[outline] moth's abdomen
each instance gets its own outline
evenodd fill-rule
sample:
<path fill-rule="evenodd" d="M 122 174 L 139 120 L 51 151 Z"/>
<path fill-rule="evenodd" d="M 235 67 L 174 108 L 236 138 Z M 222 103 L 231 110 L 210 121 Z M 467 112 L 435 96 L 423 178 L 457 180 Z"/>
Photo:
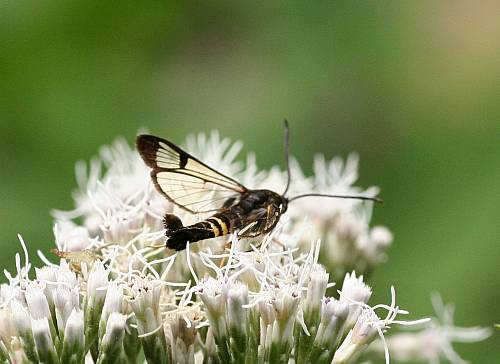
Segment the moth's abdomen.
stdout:
<path fill-rule="evenodd" d="M 188 242 L 191 243 L 228 234 L 231 232 L 230 223 L 226 218 L 216 215 L 206 220 L 177 230 L 170 234 L 166 242 L 166 246 L 170 249 L 181 250 L 185 249 Z"/>
<path fill-rule="evenodd" d="M 167 248 L 172 249 L 179 251 L 185 249 L 188 242 L 190 243 L 214 237 L 213 232 L 209 230 L 192 226 L 180 229 L 171 234 L 168 238 L 166 242 Z"/>
<path fill-rule="evenodd" d="M 232 232 L 230 220 L 222 214 L 218 214 L 206 220 L 210 225 L 214 232 L 215 236 L 221 236 L 226 235 Z"/>

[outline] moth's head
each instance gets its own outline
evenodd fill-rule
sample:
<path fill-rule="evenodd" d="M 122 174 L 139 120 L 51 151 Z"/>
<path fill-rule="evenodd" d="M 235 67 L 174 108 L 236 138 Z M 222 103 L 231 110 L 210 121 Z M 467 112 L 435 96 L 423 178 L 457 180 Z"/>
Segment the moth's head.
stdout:
<path fill-rule="evenodd" d="M 278 205 L 281 215 L 282 214 L 286 212 L 288 207 L 288 199 L 286 197 L 282 196 L 280 196 L 280 200 L 281 200 L 279 204 Z"/>
<path fill-rule="evenodd" d="M 270 190 L 259 190 L 262 194 L 263 201 L 265 201 L 265 204 L 271 204 L 277 208 L 276 212 L 282 213 L 286 212 L 288 205 L 288 198 L 282 195 Z"/>

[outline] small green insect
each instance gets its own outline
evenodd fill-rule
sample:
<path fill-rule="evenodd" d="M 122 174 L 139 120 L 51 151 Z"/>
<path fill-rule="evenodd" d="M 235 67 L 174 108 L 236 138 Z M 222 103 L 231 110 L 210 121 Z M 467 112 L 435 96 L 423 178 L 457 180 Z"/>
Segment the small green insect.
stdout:
<path fill-rule="evenodd" d="M 50 252 L 54 254 L 60 258 L 64 259 L 68 261 L 71 268 L 77 272 L 81 272 L 81 264 L 84 263 L 90 266 L 97 260 L 103 258 L 97 254 L 93 251 L 89 249 L 81 250 L 83 251 L 69 252 L 64 252 L 57 249 L 50 249 Z"/>

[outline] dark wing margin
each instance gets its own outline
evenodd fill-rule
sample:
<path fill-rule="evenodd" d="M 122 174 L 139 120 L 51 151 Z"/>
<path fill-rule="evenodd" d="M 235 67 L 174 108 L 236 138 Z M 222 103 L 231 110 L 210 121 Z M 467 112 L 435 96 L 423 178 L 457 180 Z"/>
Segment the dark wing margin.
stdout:
<path fill-rule="evenodd" d="M 152 167 L 151 176 L 157 190 L 168 199 L 180 207 L 193 213 L 211 212 L 220 210 L 228 198 L 237 198 L 248 190 L 236 180 L 224 175 L 200 161 L 174 144 L 161 138 L 149 135 L 139 135 L 136 141 L 137 149 L 147 166 Z"/>

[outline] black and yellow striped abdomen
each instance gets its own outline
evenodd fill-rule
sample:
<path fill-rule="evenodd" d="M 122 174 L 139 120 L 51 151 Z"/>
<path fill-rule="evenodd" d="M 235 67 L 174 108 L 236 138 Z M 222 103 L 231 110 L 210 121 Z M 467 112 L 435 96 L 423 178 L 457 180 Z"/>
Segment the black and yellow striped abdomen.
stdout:
<path fill-rule="evenodd" d="M 186 244 L 217 237 L 227 235 L 239 230 L 245 230 L 246 226 L 254 225 L 254 236 L 266 232 L 275 225 L 274 221 L 276 221 L 274 212 L 279 210 L 280 215 L 286 208 L 286 201 L 279 195 L 267 190 L 250 191 L 238 201 L 207 219 L 189 226 L 183 227 L 178 218 L 173 225 L 177 227 L 173 230 L 167 226 L 167 240 L 166 244 L 167 248 L 178 250 L 185 250 Z M 271 211 L 272 211 L 273 223 L 271 227 L 267 222 Z"/>
<path fill-rule="evenodd" d="M 192 243 L 193 242 L 226 235 L 232 233 L 235 229 L 231 228 L 240 224 L 231 224 L 231 220 L 224 214 L 220 213 L 205 220 L 189 226 L 183 227 L 169 234 L 166 244 L 168 249 L 183 250 L 188 242 Z"/>

